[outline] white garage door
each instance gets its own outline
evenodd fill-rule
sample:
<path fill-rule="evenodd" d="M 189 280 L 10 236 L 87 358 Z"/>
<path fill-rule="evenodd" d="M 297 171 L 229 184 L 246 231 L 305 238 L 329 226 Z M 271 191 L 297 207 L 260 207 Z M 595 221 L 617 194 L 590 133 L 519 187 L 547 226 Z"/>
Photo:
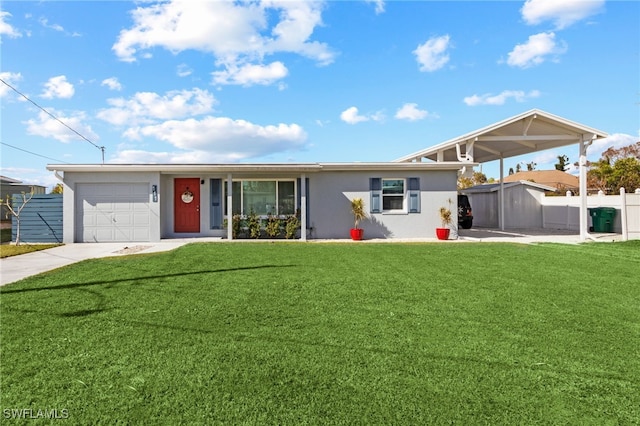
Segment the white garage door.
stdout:
<path fill-rule="evenodd" d="M 76 229 L 75 238 L 76 242 L 121 242 L 150 241 L 149 183 L 138 183 L 124 184 L 107 183 L 103 184 L 78 184 L 76 188 Z"/>

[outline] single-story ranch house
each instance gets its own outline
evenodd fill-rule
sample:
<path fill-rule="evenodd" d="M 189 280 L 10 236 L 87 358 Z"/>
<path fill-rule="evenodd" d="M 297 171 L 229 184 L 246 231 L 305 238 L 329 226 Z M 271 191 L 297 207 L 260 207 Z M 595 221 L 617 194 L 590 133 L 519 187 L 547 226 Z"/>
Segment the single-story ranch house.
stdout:
<path fill-rule="evenodd" d="M 364 198 L 368 219 L 360 223 L 367 238 L 404 238 L 435 237 L 435 228 L 440 226 L 439 208 L 452 202 L 451 209 L 455 212 L 457 173 L 464 164 L 454 163 L 344 163 L 176 165 L 172 164 L 104 165 L 57 165 L 48 167 L 64 173 L 64 242 L 122 242 L 157 241 L 166 238 L 201 237 L 229 237 L 230 223 L 224 228 L 225 219 L 237 214 L 248 215 L 253 212 L 264 218 L 269 214 L 283 216 L 298 214 L 301 223 L 306 225 L 306 231 L 299 238 L 349 238 L 349 230 L 354 224 L 349 200 L 359 197 Z"/>
<path fill-rule="evenodd" d="M 441 226 L 439 207 L 449 207 L 454 214 L 457 210 L 457 178 L 459 173 L 470 172 L 482 161 L 482 154 L 491 154 L 487 161 L 547 149 L 579 142 L 581 154 L 590 141 L 606 134 L 539 110 L 533 110 L 395 161 L 371 163 L 201 164 L 51 164 L 46 167 L 64 183 L 63 208 L 63 242 L 150 242 L 171 238 L 200 237 L 233 237 L 233 216 L 255 214 L 265 218 L 269 215 L 285 216 L 296 215 L 302 223 L 299 239 L 347 239 L 354 222 L 349 201 L 355 197 L 364 199 L 367 219 L 360 223 L 366 238 L 435 238 L 435 229 Z"/>

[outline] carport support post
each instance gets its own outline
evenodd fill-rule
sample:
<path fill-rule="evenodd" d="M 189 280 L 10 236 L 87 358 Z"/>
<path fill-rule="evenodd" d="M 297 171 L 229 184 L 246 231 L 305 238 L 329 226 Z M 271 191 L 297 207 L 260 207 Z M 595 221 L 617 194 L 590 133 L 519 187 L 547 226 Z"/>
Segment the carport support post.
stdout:
<path fill-rule="evenodd" d="M 233 237 L 233 216 L 232 195 L 233 197 L 232 190 L 232 175 L 230 172 L 227 176 L 227 201 L 226 199 L 227 207 L 227 239 L 232 241 Z"/>
<path fill-rule="evenodd" d="M 504 174 L 503 161 L 503 157 L 501 154 L 500 159 L 500 187 L 499 198 L 500 202 L 499 221 L 499 226 L 502 231 L 506 230 L 505 229 L 504 222 Z"/>
<path fill-rule="evenodd" d="M 300 180 L 301 184 L 300 192 L 301 196 L 300 206 L 301 212 L 300 224 L 301 226 L 301 232 L 300 237 L 301 241 L 307 241 L 307 229 L 306 225 L 307 221 L 306 200 L 306 175 L 303 173 Z"/>
<path fill-rule="evenodd" d="M 586 154 L 587 148 L 592 142 L 592 137 L 595 135 L 589 135 L 588 139 L 586 134 L 583 136 L 579 142 L 579 181 L 580 203 L 579 219 L 580 233 L 580 241 L 586 241 L 588 235 L 587 208 L 587 172 L 586 168 L 587 164 L 587 158 Z"/>

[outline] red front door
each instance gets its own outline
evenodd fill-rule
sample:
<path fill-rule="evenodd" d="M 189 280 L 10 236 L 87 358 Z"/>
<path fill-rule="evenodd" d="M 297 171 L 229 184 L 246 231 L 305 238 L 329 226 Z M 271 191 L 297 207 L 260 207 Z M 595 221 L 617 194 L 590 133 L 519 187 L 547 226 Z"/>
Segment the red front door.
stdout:
<path fill-rule="evenodd" d="M 174 232 L 179 233 L 200 233 L 200 178 L 176 178 L 174 182 Z"/>

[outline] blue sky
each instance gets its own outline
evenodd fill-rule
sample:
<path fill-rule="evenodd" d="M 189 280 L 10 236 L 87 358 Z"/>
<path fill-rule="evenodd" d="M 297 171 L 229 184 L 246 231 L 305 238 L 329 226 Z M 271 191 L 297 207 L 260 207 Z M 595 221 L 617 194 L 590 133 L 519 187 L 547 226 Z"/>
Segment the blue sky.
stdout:
<path fill-rule="evenodd" d="M 623 146 L 638 141 L 640 129 L 640 3 L 635 1 L 530 0 L 489 2 L 481 1 L 341 1 L 319 2 L 273 1 L 228 2 L 222 1 L 157 2 L 91 1 L 3 1 L 0 7 L 0 78 L 31 100 L 30 102 L 0 81 L 2 175 L 51 187 L 58 181 L 44 167 L 50 163 L 101 163 L 101 146 L 107 163 L 167 163 L 389 161 L 534 108 L 538 108 L 608 133 L 610 137 L 591 146 L 588 157 L 596 160 L 608 146 Z M 577 162 L 577 145 L 561 149 L 505 160 L 506 170 L 520 162 L 537 162 L 537 169 L 551 169 L 561 153 Z M 499 177 L 498 163 L 487 163 L 482 170 L 490 177 Z M 77 135 L 37 107 L 43 108 L 87 139 Z"/>

